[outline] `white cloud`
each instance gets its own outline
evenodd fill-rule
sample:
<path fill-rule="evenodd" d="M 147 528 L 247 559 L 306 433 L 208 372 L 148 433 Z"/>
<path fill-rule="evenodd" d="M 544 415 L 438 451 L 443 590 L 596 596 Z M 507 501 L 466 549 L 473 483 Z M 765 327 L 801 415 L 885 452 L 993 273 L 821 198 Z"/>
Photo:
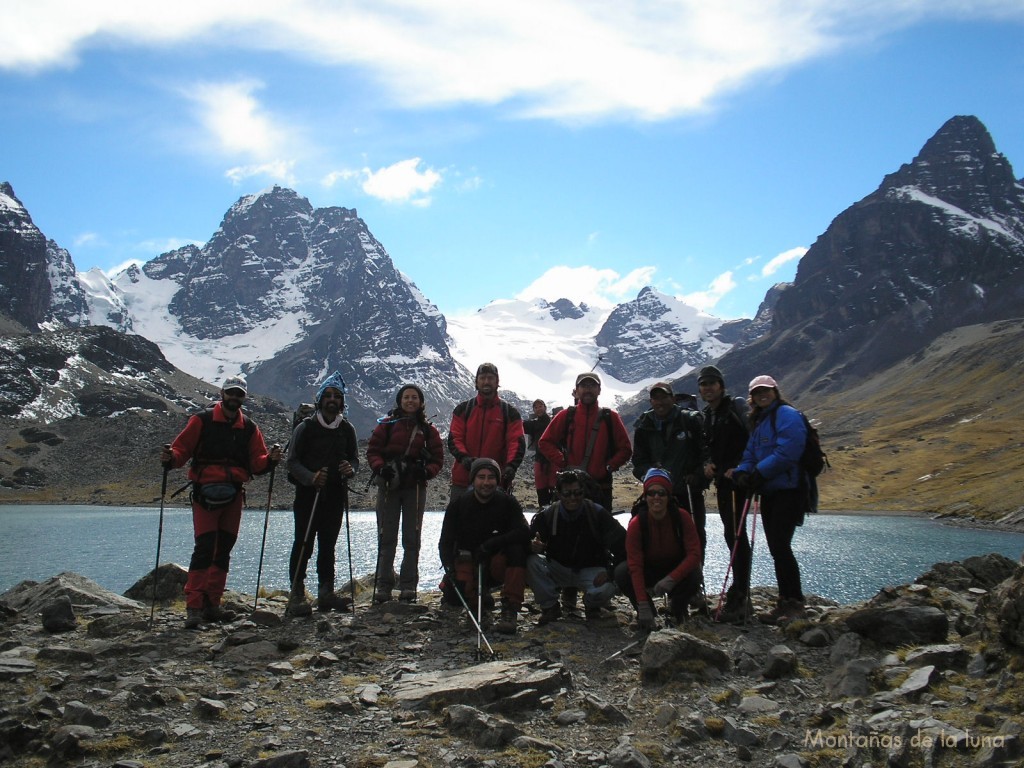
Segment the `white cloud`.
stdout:
<path fill-rule="evenodd" d="M 764 278 L 770 276 L 777 272 L 782 266 L 794 260 L 799 260 L 809 250 L 805 247 L 795 247 L 779 254 L 767 262 L 761 269 L 761 274 Z"/>
<path fill-rule="evenodd" d="M 589 266 L 574 267 L 558 266 L 549 269 L 514 297 L 520 300 L 567 298 L 577 304 L 584 303 L 596 308 L 609 308 L 625 301 L 633 299 L 640 290 L 651 283 L 656 268 L 650 266 L 640 267 L 623 276 L 611 269 L 599 269 Z"/>
<path fill-rule="evenodd" d="M 368 195 L 389 202 L 410 202 L 416 205 L 429 205 L 430 201 L 429 193 L 442 181 L 442 174 L 429 167 L 422 171 L 418 170 L 422 159 L 418 157 L 400 161 L 376 171 L 364 168 L 362 172 L 362 189 Z"/>
<path fill-rule="evenodd" d="M 271 162 L 233 167 L 225 171 L 225 175 L 236 185 L 250 178 L 257 177 L 265 177 L 270 180 L 277 181 L 290 186 L 295 186 L 296 180 L 293 171 L 295 165 L 294 161 L 276 160 Z"/>
<path fill-rule="evenodd" d="M 210 83 L 198 83 L 182 90 L 182 94 L 196 105 L 198 120 L 216 144 L 219 151 L 231 155 L 241 155 L 265 161 L 279 154 L 287 142 L 287 131 L 275 124 L 272 118 L 264 110 L 254 94 L 264 86 L 253 79 L 232 82 Z"/>
<path fill-rule="evenodd" d="M 710 312 L 724 296 L 736 288 L 737 284 L 732 271 L 726 271 L 713 279 L 706 290 L 695 292 L 679 297 L 683 301 L 705 312 Z"/>
<path fill-rule="evenodd" d="M 1024 6 L 1017 0 L 739 0 L 730 3 L 566 0 L 521 0 L 517 3 L 484 3 L 462 0 L 411 3 L 406 0 L 357 0 L 335 4 L 314 0 L 227 2 L 127 3 L 111 0 L 70 3 L 65 0 L 37 0 L 0 5 L 0 68 L 33 70 L 72 65 L 90 48 L 117 46 L 155 47 L 198 42 L 207 47 L 273 51 L 330 67 L 359 67 L 402 108 L 460 104 L 515 104 L 523 115 L 568 119 L 589 119 L 623 115 L 648 121 L 708 110 L 724 94 L 773 74 L 814 60 L 845 46 L 860 45 L 914 23 L 942 18 L 1024 20 Z M 274 141 L 258 128 L 259 115 L 247 110 L 243 93 L 232 114 L 242 116 L 250 131 L 238 139 L 244 149 Z"/>
<path fill-rule="evenodd" d="M 73 243 L 74 247 L 79 248 L 83 248 L 94 247 L 102 244 L 102 239 L 96 232 L 86 232 L 78 235 L 74 238 Z"/>

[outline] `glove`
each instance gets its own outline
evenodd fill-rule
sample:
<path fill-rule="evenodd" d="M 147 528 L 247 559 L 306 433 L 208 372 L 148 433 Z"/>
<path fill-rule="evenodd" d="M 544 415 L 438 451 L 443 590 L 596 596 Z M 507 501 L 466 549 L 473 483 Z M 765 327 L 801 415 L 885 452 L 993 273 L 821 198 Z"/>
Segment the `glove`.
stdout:
<path fill-rule="evenodd" d="M 501 481 L 504 486 L 508 486 L 513 480 L 515 476 L 516 472 L 516 468 L 510 466 L 506 466 L 502 471 L 501 477 Z"/>
<path fill-rule="evenodd" d="M 427 481 L 426 470 L 422 463 L 414 463 L 407 466 L 408 476 L 416 483 Z"/>
<path fill-rule="evenodd" d="M 394 478 L 396 474 L 394 466 L 390 464 L 385 464 L 380 470 L 378 474 L 380 478 L 386 481 L 390 481 Z"/>
<path fill-rule="evenodd" d="M 734 485 L 739 488 L 744 490 L 749 489 L 750 477 L 748 472 L 737 471 L 732 474 L 731 479 Z"/>
<path fill-rule="evenodd" d="M 676 584 L 675 580 L 668 576 L 666 576 L 657 582 L 654 586 L 652 592 L 656 596 L 662 596 L 670 593 Z"/>
<path fill-rule="evenodd" d="M 748 479 L 748 488 L 753 491 L 757 491 L 765 484 L 765 478 L 761 473 L 755 469 L 750 475 Z"/>
<path fill-rule="evenodd" d="M 473 463 L 475 461 L 475 457 L 466 456 L 461 459 L 460 462 L 464 468 L 468 471 L 470 471 Z"/>
<path fill-rule="evenodd" d="M 477 549 L 477 558 L 481 560 L 489 558 L 499 548 L 497 538 L 492 538 L 483 542 Z"/>
<path fill-rule="evenodd" d="M 637 614 L 638 625 L 641 631 L 648 632 L 655 630 L 655 620 L 652 605 L 648 602 L 638 603 Z"/>

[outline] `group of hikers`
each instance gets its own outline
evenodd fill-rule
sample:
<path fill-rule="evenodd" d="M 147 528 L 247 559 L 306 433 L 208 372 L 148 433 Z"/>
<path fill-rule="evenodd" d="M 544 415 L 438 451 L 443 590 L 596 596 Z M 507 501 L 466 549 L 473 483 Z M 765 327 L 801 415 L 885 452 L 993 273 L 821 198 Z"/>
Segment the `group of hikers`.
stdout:
<path fill-rule="evenodd" d="M 528 584 L 539 609 L 538 625 L 548 624 L 575 610 L 581 593 L 586 621 L 601 621 L 616 594 L 624 595 L 634 607 L 638 629 L 648 631 L 656 626 L 656 598 L 663 597 L 670 617 L 680 623 L 693 611 L 711 613 L 704 591 L 703 564 L 707 541 L 704 494 L 713 484 L 734 579 L 713 617 L 734 624 L 751 618 L 750 583 L 752 553 L 745 522 L 752 503 L 759 509 L 778 584 L 778 602 L 760 621 L 779 625 L 805 615 L 800 572 L 791 539 L 807 510 L 807 492 L 800 460 L 808 434 L 804 417 L 785 401 L 774 378 L 760 375 L 749 382 L 747 398 L 729 396 L 721 370 L 709 364 L 696 377 L 703 410 L 692 395 L 676 394 L 667 381 L 649 387 L 650 408 L 635 423 L 632 440 L 618 412 L 599 405 L 601 378 L 594 370 L 578 374 L 572 394 L 574 404 L 548 415 L 545 402 L 536 400 L 529 420 L 500 396 L 498 367 L 484 362 L 475 373 L 476 396 L 455 406 L 446 442 L 452 459 L 450 492 L 439 539 L 442 603 L 488 618 L 496 607 L 491 591 L 500 588 L 501 607 L 495 630 L 515 634 Z M 231 618 L 221 604 L 244 503 L 244 483 L 285 459 L 289 481 L 295 485 L 294 539 L 288 564 L 288 616 L 311 615 L 313 607 L 306 590 L 307 565 L 316 546 L 317 610 L 350 610 L 352 599 L 335 592 L 335 549 L 348 503 L 348 484 L 360 467 L 355 429 L 345 417 L 346 384 L 337 371 L 318 384 L 313 411 L 296 423 L 285 455 L 278 444 L 267 447 L 259 427 L 241 412 L 248 386 L 242 375 L 225 379 L 215 406 L 191 417 L 183 431 L 159 454 L 165 470 L 189 464 L 195 542 L 185 587 L 187 629 Z M 366 458 L 376 490 L 378 547 L 372 601 L 417 601 L 422 524 L 428 484 L 444 467 L 445 442 L 426 416 L 424 391 L 412 383 L 399 387 L 393 409 L 379 420 L 368 441 Z M 612 478 L 628 461 L 643 489 L 625 529 L 613 515 Z M 510 488 L 527 453 L 532 448 L 538 511 L 529 522 Z M 397 575 L 394 569 L 400 530 L 403 554 Z"/>

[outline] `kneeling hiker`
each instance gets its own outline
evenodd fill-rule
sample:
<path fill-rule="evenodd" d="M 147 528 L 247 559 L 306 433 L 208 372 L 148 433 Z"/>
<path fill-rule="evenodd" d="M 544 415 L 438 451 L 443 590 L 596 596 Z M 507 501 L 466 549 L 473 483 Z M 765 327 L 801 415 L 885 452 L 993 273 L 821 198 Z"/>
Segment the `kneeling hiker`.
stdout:
<path fill-rule="evenodd" d="M 458 590 L 469 605 L 473 605 L 477 599 L 477 589 L 488 590 L 490 585 L 502 584 L 502 610 L 497 632 L 514 635 L 525 592 L 525 562 L 530 533 L 521 507 L 517 500 L 498 489 L 502 468 L 492 459 L 478 458 L 471 465 L 469 476 L 471 491 L 453 497 L 446 508 L 439 543 L 439 556 L 446 574 L 443 586 L 445 604 L 458 606 L 462 604 L 453 590 Z M 478 571 L 482 573 L 483 584 L 478 584 Z"/>
<path fill-rule="evenodd" d="M 617 584 L 636 609 L 640 630 L 649 631 L 655 629 L 655 613 L 651 598 L 668 594 L 670 612 L 678 622 L 687 616 L 688 604 L 699 588 L 701 561 L 700 541 L 691 516 L 671 499 L 672 481 L 668 473 L 660 469 L 651 469 L 644 478 L 644 497 L 627 528 L 626 542 L 627 562 L 616 567 L 615 576 Z"/>
<path fill-rule="evenodd" d="M 533 518 L 530 526 L 533 538 L 530 544 L 531 553 L 527 562 L 527 580 L 542 611 L 538 624 L 543 625 L 562 617 L 559 599 L 560 588 L 583 589 L 587 620 L 597 619 L 617 590 L 611 575 L 616 564 L 625 559 L 625 531 L 609 511 L 584 497 L 584 473 L 580 470 L 566 470 L 556 475 L 556 492 L 560 500 L 537 513 Z"/>
<path fill-rule="evenodd" d="M 312 610 L 306 599 L 305 578 L 315 539 L 318 543 L 317 561 L 318 591 L 317 607 L 321 610 L 348 610 L 352 600 L 335 594 L 335 549 L 348 501 L 348 479 L 354 476 L 359 463 L 355 428 L 343 417 L 345 384 L 340 374 L 335 372 L 319 386 L 316 396 L 316 409 L 313 415 L 300 422 L 293 432 L 288 454 L 289 479 L 295 483 L 294 518 L 294 538 L 289 563 L 290 595 L 286 613 L 295 616 L 309 615 Z"/>

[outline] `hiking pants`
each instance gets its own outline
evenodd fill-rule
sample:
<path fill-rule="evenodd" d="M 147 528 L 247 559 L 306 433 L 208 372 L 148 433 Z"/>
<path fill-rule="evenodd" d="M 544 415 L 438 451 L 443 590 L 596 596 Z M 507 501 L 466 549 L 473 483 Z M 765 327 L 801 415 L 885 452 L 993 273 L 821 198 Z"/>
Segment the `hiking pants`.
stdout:
<path fill-rule="evenodd" d="M 532 554 L 527 559 L 527 581 L 533 592 L 537 603 L 543 610 L 557 604 L 562 587 L 584 591 L 584 607 L 590 609 L 605 606 L 617 591 L 614 580 L 610 577 L 600 586 L 594 586 L 594 579 L 600 574 L 608 572 L 604 567 L 587 567 L 574 570 L 544 555 Z"/>
<path fill-rule="evenodd" d="M 335 549 L 343 520 L 347 490 L 340 486 L 327 486 L 321 491 L 311 526 L 309 522 L 317 492 L 311 487 L 297 486 L 294 504 L 294 539 L 289 562 L 289 586 L 296 583 L 296 573 L 300 583 L 305 581 L 307 567 L 315 542 L 317 547 L 316 567 L 319 586 L 323 588 L 330 587 L 333 591 L 335 580 Z M 303 541 L 307 528 L 309 532 L 308 540 Z"/>
<path fill-rule="evenodd" d="M 188 608 L 201 609 L 206 605 L 219 606 L 225 589 L 231 551 L 238 536 L 245 495 L 242 489 L 228 505 L 209 510 L 194 498 L 192 503 L 194 534 L 194 546 L 185 587 L 186 604 Z"/>
<path fill-rule="evenodd" d="M 669 592 L 668 597 L 672 605 L 681 608 L 687 606 L 692 597 L 697 593 L 700 587 L 701 574 L 699 569 L 695 569 L 685 577 Z M 616 566 L 614 574 L 614 580 L 619 589 L 629 600 L 635 610 L 638 604 L 629 569 L 628 562 L 624 561 Z M 661 579 L 668 575 L 679 563 L 666 567 L 653 566 L 645 564 L 644 573 L 645 589 L 650 590 Z"/>
<path fill-rule="evenodd" d="M 401 522 L 403 555 L 398 582 L 399 589 L 416 591 L 419 579 L 418 572 L 418 562 L 421 539 L 422 522 L 426 497 L 426 484 L 418 484 L 412 487 L 391 489 L 377 488 L 376 513 L 378 540 L 377 567 L 376 573 L 377 590 L 389 592 L 394 588 L 394 563 L 397 547 L 399 526 Z"/>
<path fill-rule="evenodd" d="M 735 550 L 733 561 L 733 584 L 745 594 L 749 594 L 752 554 L 746 523 L 737 536 L 737 531 L 746 501 L 746 495 L 734 486 L 732 482 L 724 477 L 716 480 L 716 496 L 719 513 L 723 526 L 724 536 L 730 555 Z"/>
<path fill-rule="evenodd" d="M 688 493 L 684 491 L 683 495 L 674 495 L 677 505 L 691 513 L 701 544 L 701 559 L 703 563 L 707 540 L 706 529 L 706 508 L 703 490 L 691 486 Z M 690 501 L 692 497 L 692 510 Z"/>
<path fill-rule="evenodd" d="M 780 599 L 797 600 L 803 603 L 800 569 L 791 546 L 796 527 L 803 521 L 802 503 L 803 489 L 795 488 L 776 491 L 761 496 L 761 515 L 767 544 L 774 561 L 774 566 Z"/>
<path fill-rule="evenodd" d="M 520 545 L 491 556 L 484 564 L 484 589 L 488 591 L 492 585 L 501 585 L 501 596 L 505 604 L 510 604 L 518 608 L 523 605 L 526 581 L 525 550 Z M 477 562 L 471 559 L 461 559 L 456 561 L 454 569 L 455 581 L 465 585 L 464 596 L 470 605 L 474 607 L 477 596 Z"/>

